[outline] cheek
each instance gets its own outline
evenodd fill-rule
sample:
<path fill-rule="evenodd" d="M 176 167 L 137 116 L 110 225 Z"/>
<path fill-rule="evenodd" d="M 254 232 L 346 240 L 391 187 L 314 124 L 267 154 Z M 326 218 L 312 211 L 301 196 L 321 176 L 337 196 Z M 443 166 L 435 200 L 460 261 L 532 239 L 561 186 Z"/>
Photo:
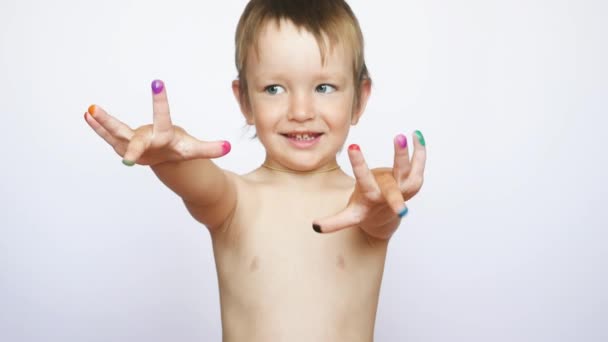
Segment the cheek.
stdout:
<path fill-rule="evenodd" d="M 280 119 L 281 115 L 281 110 L 279 102 L 275 101 L 261 100 L 263 101 L 256 101 L 252 102 L 252 112 L 254 117 L 255 123 L 257 130 L 266 130 L 270 129 L 276 125 Z"/>
<path fill-rule="evenodd" d="M 335 127 L 349 127 L 350 125 L 353 112 L 353 104 L 350 98 L 340 98 L 339 100 L 333 101 L 326 107 L 327 120 Z"/>

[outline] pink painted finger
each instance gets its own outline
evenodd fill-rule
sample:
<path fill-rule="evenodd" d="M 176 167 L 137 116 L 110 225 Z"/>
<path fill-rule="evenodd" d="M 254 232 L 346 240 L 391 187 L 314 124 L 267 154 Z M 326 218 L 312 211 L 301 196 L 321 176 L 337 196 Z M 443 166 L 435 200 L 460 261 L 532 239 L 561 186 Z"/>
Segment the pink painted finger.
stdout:
<path fill-rule="evenodd" d="M 380 199 L 381 194 L 378 186 L 372 173 L 369 169 L 366 163 L 362 153 L 358 145 L 354 144 L 349 146 L 348 151 L 349 158 L 352 166 L 354 175 L 360 192 L 366 196 L 369 200 L 376 200 Z"/>
<path fill-rule="evenodd" d="M 134 133 L 130 127 L 119 120 L 110 115 L 101 107 L 97 105 L 92 105 L 88 107 L 88 112 L 93 119 L 98 123 L 110 134 L 114 137 L 119 139 L 123 139 L 130 140 Z"/>
<path fill-rule="evenodd" d="M 178 148 L 183 158 L 187 160 L 203 158 L 208 159 L 221 157 L 227 154 L 231 151 L 231 144 L 227 141 L 219 141 L 209 142 L 201 141 L 191 137 L 190 137 L 181 142 Z"/>
<path fill-rule="evenodd" d="M 170 132 L 173 128 L 172 122 L 171 120 L 167 94 L 165 86 L 162 80 L 154 80 L 151 85 L 152 92 L 153 98 L 153 126 L 154 134 L 161 134 Z"/>
<path fill-rule="evenodd" d="M 116 147 L 117 144 L 117 140 L 103 127 L 87 112 L 85 112 L 84 115 L 85 120 L 90 127 L 105 141 L 112 147 Z"/>
<path fill-rule="evenodd" d="M 356 227 L 361 221 L 361 219 L 364 215 L 362 207 L 349 206 L 337 214 L 332 216 L 317 220 L 313 221 L 313 230 L 319 233 L 330 233 L 349 228 Z"/>
<path fill-rule="evenodd" d="M 409 173 L 411 168 L 409 156 L 409 151 L 407 139 L 405 135 L 400 134 L 395 137 L 394 142 L 394 148 L 395 152 L 394 156 L 393 175 L 395 179 L 400 185 L 406 178 Z"/>

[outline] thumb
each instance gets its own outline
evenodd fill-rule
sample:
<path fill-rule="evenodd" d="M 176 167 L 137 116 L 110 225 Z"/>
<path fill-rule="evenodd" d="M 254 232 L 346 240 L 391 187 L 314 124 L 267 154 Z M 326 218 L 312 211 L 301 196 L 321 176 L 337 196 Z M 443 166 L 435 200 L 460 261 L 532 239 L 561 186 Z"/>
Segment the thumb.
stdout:
<path fill-rule="evenodd" d="M 176 148 L 181 151 L 182 156 L 187 160 L 194 159 L 208 159 L 221 157 L 227 155 L 231 150 L 231 144 L 227 141 L 216 141 L 210 142 L 202 141 L 192 137 L 188 137 L 177 144 L 182 145 Z"/>
<path fill-rule="evenodd" d="M 337 214 L 324 218 L 313 221 L 313 229 L 318 233 L 332 233 L 343 229 L 355 227 L 361 222 L 362 217 L 364 217 L 364 208 L 356 205 L 350 205 Z"/>

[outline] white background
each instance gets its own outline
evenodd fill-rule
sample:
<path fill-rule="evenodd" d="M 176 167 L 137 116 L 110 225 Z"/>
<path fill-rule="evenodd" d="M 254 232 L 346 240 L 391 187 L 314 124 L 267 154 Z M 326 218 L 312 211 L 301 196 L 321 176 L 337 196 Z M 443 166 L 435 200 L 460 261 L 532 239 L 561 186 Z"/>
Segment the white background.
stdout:
<path fill-rule="evenodd" d="M 392 164 L 392 136 L 420 129 L 427 139 L 428 157 L 424 188 L 408 205 L 411 211 L 390 244 L 376 325 L 376 341 L 608 341 L 607 165 L 608 25 L 607 1 L 542 0 L 532 1 L 350 1 L 366 37 L 367 61 L 375 83 L 368 110 L 346 142 L 360 144 L 373 168 Z M 99 104 L 133 127 L 152 122 L 149 82 L 157 77 L 166 81 L 174 122 L 201 139 L 232 141 L 233 151 L 217 163 L 239 173 L 258 167 L 264 155 L 260 143 L 250 138 L 229 87 L 235 76 L 233 34 L 245 1 L 4 1 L 0 2 L 0 240 L 0 341 L 220 341 L 221 335 L 217 281 L 208 231 L 189 216 L 178 197 L 164 187 L 147 167 L 123 167 L 119 157 L 84 122 L 83 113 L 91 103 Z M 350 169 L 344 154 L 340 156 L 342 167 Z"/>

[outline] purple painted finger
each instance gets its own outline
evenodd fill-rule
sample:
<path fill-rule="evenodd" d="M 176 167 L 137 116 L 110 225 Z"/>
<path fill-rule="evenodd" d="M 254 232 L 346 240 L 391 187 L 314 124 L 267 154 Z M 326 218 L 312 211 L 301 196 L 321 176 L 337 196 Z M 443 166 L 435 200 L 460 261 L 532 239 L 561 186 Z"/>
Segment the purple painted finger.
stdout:
<path fill-rule="evenodd" d="M 160 80 L 154 80 L 151 85 L 153 96 L 153 126 L 154 134 L 162 134 L 171 131 L 173 127 L 170 115 L 170 111 L 169 107 L 167 94 L 165 84 Z"/>

